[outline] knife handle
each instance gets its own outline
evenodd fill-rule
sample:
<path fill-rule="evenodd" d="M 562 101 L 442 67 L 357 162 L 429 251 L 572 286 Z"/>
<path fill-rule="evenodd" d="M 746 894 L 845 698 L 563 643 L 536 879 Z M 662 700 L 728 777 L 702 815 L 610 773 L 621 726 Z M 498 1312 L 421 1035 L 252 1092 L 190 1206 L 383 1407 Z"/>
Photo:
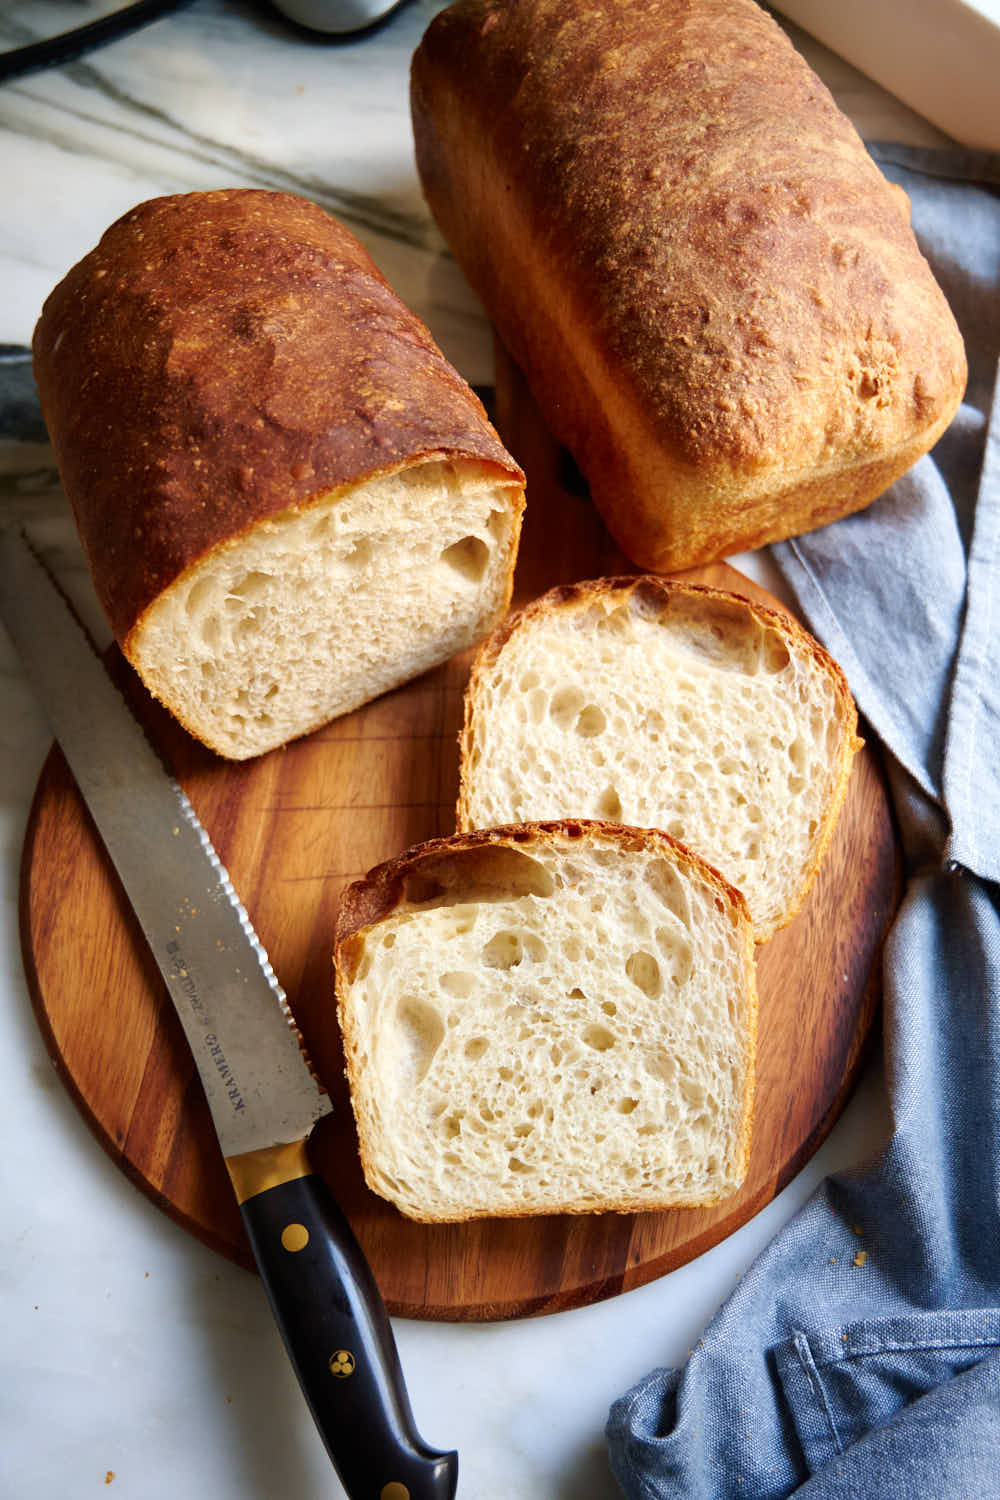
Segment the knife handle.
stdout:
<path fill-rule="evenodd" d="M 303 1150 L 298 1154 L 305 1173 L 258 1191 L 240 1201 L 245 1226 L 277 1322 L 318 1429 L 350 1500 L 453 1500 L 457 1481 L 458 1453 L 433 1450 L 417 1434 L 389 1319 L 373 1276 L 349 1226 L 321 1177 L 310 1170 Z M 229 1167 L 241 1197 L 231 1158 Z"/>

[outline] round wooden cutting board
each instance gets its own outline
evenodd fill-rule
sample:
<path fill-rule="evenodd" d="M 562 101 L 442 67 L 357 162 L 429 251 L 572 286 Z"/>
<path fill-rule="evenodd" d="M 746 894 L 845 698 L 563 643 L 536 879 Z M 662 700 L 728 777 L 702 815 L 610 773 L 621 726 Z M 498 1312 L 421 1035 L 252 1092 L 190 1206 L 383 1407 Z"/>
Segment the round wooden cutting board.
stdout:
<path fill-rule="evenodd" d="M 189 738 L 151 700 L 115 651 L 108 661 L 212 837 L 283 984 L 317 1070 L 330 1090 L 335 1111 L 314 1133 L 315 1158 L 356 1231 L 391 1313 L 438 1319 L 491 1319 L 543 1313 L 594 1301 L 640 1285 L 693 1258 L 760 1211 L 814 1152 L 846 1102 L 877 1009 L 879 950 L 900 895 L 897 847 L 881 770 L 870 749 L 859 754 L 832 848 L 802 912 L 758 955 L 759 1049 L 754 1141 L 748 1178 L 739 1193 L 716 1208 L 626 1215 L 557 1216 L 437 1227 L 412 1223 L 366 1189 L 360 1168 L 333 1000 L 331 941 L 338 896 L 346 883 L 416 841 L 453 831 L 458 775 L 457 737 L 470 653 L 284 749 L 247 763 L 225 763 Z M 21 898 L 22 943 L 34 1004 L 50 1053 L 87 1120 L 122 1169 L 166 1212 L 209 1244 L 249 1268 L 253 1262 L 186 1043 L 123 892 L 57 747 L 52 749 L 39 780 L 25 843 Z M 500 364 L 500 430 L 529 475 L 529 501 L 517 578 L 519 601 L 564 581 L 632 571 L 568 475 L 513 372 Z M 763 591 L 722 564 L 687 576 L 758 596 Z"/>

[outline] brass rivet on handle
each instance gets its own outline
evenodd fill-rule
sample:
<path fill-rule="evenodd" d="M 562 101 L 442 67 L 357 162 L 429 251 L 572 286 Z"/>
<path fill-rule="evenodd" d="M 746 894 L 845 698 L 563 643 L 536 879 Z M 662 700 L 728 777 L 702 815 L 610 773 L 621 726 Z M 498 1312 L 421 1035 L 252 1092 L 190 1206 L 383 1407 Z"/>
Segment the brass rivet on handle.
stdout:
<path fill-rule="evenodd" d="M 355 1356 L 348 1350 L 336 1350 L 327 1363 L 331 1373 L 338 1379 L 346 1379 L 353 1373 L 356 1366 Z"/>
<path fill-rule="evenodd" d="M 281 1242 L 284 1249 L 290 1252 L 296 1252 L 301 1250 L 309 1243 L 309 1233 L 307 1228 L 300 1223 L 288 1223 L 281 1233 Z"/>
<path fill-rule="evenodd" d="M 380 1492 L 379 1500 L 410 1500 L 410 1492 L 404 1484 L 394 1481 L 385 1485 Z"/>

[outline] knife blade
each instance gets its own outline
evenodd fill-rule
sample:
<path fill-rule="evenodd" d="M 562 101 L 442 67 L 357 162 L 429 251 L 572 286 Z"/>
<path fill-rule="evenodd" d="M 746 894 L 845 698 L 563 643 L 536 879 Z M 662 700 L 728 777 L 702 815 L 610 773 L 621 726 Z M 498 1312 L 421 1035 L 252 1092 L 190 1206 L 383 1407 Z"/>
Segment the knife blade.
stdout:
<path fill-rule="evenodd" d="M 251 1246 L 282 1335 L 318 1429 L 350 1500 L 452 1500 L 457 1482 L 457 1453 L 431 1449 L 417 1433 L 388 1316 L 370 1269 L 329 1189 L 310 1164 L 306 1142 L 315 1122 L 330 1111 L 330 1101 L 312 1073 L 283 991 L 226 871 L 183 789 L 171 778 L 110 678 L 81 625 L 19 527 L 0 528 L 0 612 L 135 912 L 191 1047 Z"/>

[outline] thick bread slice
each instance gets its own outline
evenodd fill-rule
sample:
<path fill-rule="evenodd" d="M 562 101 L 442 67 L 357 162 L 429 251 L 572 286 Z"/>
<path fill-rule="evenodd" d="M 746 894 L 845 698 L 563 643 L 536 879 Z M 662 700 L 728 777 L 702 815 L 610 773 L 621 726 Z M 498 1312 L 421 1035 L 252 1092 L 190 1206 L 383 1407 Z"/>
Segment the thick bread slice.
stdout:
<path fill-rule="evenodd" d="M 629 1211 L 710 1204 L 734 1192 L 747 1172 L 753 1099 L 756 1011 L 752 932 L 743 899 L 715 871 L 665 834 L 598 823 L 566 821 L 487 830 L 421 844 L 346 891 L 336 925 L 337 999 L 363 1167 L 369 1186 L 412 1218 L 433 1221 L 542 1213 Z"/>
<path fill-rule="evenodd" d="M 479 649 L 466 695 L 458 821 L 462 830 L 514 821 L 576 816 L 661 828 L 699 852 L 744 894 L 760 942 L 788 923 L 806 896 L 832 834 L 858 747 L 856 711 L 843 672 L 824 649 L 789 616 L 727 592 L 650 577 L 599 580 L 555 589 L 505 621 Z"/>
<path fill-rule="evenodd" d="M 411 97 L 417 161 L 426 197 L 445 238 L 525 377 L 551 432 L 572 452 L 615 541 L 642 568 L 670 572 L 810 529 L 868 504 L 935 442 L 958 407 L 967 374 L 960 332 L 910 229 L 907 197 L 883 177 L 848 119 L 775 22 L 750 0 L 460 0 L 433 18 L 413 59 Z"/>
<path fill-rule="evenodd" d="M 421 322 L 398 300 L 357 239 L 316 205 L 278 192 L 232 190 L 161 198 L 139 205 L 115 224 L 48 297 L 34 337 L 35 368 L 46 422 L 100 599 L 121 646 L 148 686 L 191 732 L 221 754 L 240 759 L 275 747 L 446 659 L 482 636 L 507 609 L 523 505 L 523 474 L 499 441 L 475 395 L 445 360 Z"/>

